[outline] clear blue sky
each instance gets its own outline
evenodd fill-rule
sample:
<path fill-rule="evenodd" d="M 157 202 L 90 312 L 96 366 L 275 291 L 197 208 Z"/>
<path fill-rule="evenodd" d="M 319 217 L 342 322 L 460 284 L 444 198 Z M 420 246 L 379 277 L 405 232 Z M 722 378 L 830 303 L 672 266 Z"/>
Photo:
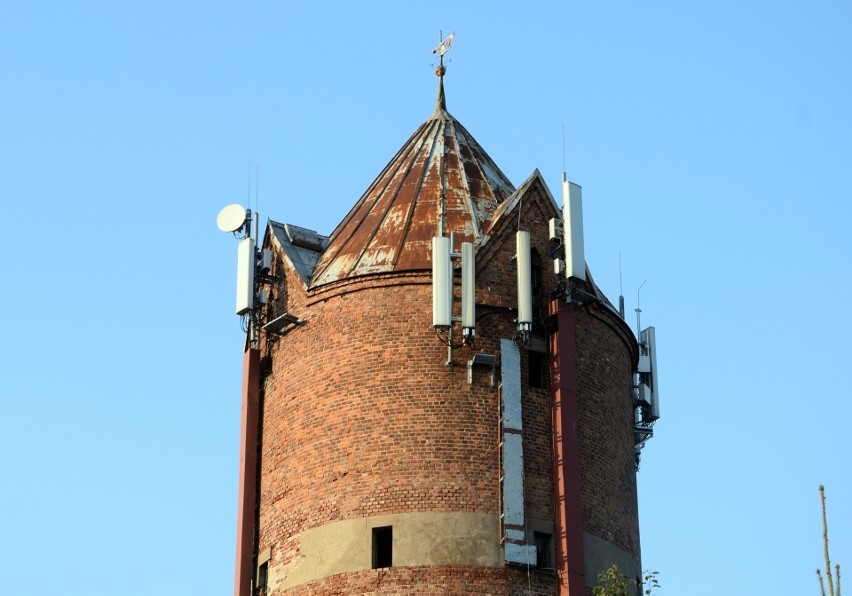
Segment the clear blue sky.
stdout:
<path fill-rule="evenodd" d="M 517 186 L 537 167 L 558 194 L 564 124 L 568 175 L 584 187 L 587 260 L 598 283 L 613 300 L 619 295 L 618 252 L 629 313 L 641 284 L 642 323 L 657 326 L 663 416 L 643 456 L 639 482 L 644 567 L 659 570 L 663 596 L 818 594 L 814 570 L 822 562 L 818 483 L 827 485 L 834 559 L 852 570 L 852 487 L 849 433 L 852 410 L 850 382 L 852 211 L 852 4 L 838 1 L 349 3 L 217 2 L 49 2 L 6 0 L 0 15 L 0 196 L 5 232 L 0 238 L 2 336 L 0 443 L 0 594 L 228 596 L 233 582 L 242 336 L 233 310 L 236 243 L 214 226 L 220 207 L 247 199 L 249 162 L 260 168 L 259 209 L 262 215 L 329 233 L 395 152 L 433 109 L 436 86 L 431 52 L 441 31 L 457 31 L 446 80 L 448 106 Z"/>

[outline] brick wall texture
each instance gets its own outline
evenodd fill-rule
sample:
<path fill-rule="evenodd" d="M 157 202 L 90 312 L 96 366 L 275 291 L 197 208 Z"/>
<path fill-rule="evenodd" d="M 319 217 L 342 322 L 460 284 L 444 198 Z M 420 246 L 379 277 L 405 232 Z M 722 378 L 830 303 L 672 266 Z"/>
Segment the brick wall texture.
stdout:
<path fill-rule="evenodd" d="M 258 551 L 271 547 L 270 573 L 299 557 L 299 533 L 334 521 L 395 513 L 432 511 L 500 513 L 499 412 L 498 391 L 490 386 L 488 368 L 476 367 L 473 384 L 468 384 L 466 364 L 474 352 L 498 354 L 500 337 L 513 337 L 516 296 L 514 218 L 511 225 L 495 230 L 477 256 L 477 334 L 475 347 L 454 350 L 454 366 L 446 366 L 447 348 L 437 338 L 431 324 L 431 271 L 370 275 L 308 290 L 279 251 L 274 272 L 283 277 L 268 314 L 288 311 L 307 323 L 264 348 L 265 377 L 262 383 L 263 406 Z M 631 378 L 635 357 L 634 338 L 625 324 L 610 310 L 600 306 L 577 312 L 578 392 L 584 529 L 639 557 L 639 544 L 632 429 Z M 287 592 L 271 586 L 266 594 L 448 593 L 507 594 L 556 594 L 554 573 L 509 567 L 427 566 L 390 568 L 341 574 L 292 588 Z M 550 393 L 545 372 L 544 389 L 528 387 L 528 350 L 522 349 L 526 516 L 552 522 L 554 514 Z M 554 215 L 550 199 L 542 195 L 523 206 L 521 228 L 531 231 L 533 247 L 541 258 L 542 280 L 535 304 L 546 314 L 549 292 L 556 284 L 548 254 L 547 220 Z M 535 334 L 547 344 L 543 319 Z"/>

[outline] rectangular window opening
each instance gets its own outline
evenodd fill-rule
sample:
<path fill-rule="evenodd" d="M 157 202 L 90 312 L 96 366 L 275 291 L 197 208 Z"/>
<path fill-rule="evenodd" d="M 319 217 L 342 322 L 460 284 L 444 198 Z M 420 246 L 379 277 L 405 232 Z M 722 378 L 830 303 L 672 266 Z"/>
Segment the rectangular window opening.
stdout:
<path fill-rule="evenodd" d="M 392 526 L 372 528 L 372 569 L 383 568 L 392 566 L 392 545 L 393 541 Z"/>
<path fill-rule="evenodd" d="M 545 370 L 546 354 L 537 351 L 529 350 L 528 352 L 528 370 L 529 388 L 545 388 Z"/>
<path fill-rule="evenodd" d="M 257 583 L 255 592 L 256 596 L 266 596 L 267 591 L 268 573 L 268 561 L 261 564 L 258 568 Z"/>
<path fill-rule="evenodd" d="M 552 534 L 541 532 L 533 532 L 533 540 L 536 551 L 536 568 L 546 570 L 554 570 L 553 543 L 553 538 Z"/>

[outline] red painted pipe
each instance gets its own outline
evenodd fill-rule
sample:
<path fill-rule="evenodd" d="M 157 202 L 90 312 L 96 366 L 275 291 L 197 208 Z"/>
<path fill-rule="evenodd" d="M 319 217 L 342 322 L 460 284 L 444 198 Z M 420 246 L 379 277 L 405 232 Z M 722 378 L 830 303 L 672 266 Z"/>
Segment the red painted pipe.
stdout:
<path fill-rule="evenodd" d="M 244 353 L 241 407 L 241 431 L 239 473 L 239 481 L 235 579 L 234 596 L 250 596 L 253 576 L 254 518 L 256 499 L 257 461 L 257 448 L 259 417 L 259 388 L 260 358 L 258 349 L 249 349 Z"/>
<path fill-rule="evenodd" d="M 556 504 L 556 565 L 560 596 L 583 596 L 585 592 L 585 569 L 584 562 L 582 505 L 580 489 L 580 467 L 578 426 L 575 313 L 573 304 L 560 304 L 557 299 L 550 303 L 550 314 L 557 316 L 558 330 L 550 336 L 551 370 L 551 380 L 554 468 L 553 473 Z"/>

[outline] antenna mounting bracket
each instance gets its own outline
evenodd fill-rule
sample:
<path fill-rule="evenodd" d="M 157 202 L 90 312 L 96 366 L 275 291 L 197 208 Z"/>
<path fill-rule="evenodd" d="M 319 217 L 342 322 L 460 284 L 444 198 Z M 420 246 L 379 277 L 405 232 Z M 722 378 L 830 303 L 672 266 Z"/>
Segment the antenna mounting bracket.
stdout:
<path fill-rule="evenodd" d="M 263 330 L 270 334 L 281 336 L 285 335 L 291 331 L 296 327 L 305 324 L 304 320 L 295 316 L 285 312 L 285 313 L 273 319 L 261 327 Z"/>

